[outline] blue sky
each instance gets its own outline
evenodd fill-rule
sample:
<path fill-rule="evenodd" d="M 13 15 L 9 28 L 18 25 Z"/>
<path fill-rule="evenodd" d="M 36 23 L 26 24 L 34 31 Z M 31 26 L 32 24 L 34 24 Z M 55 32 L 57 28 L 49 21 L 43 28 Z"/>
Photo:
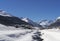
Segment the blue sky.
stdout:
<path fill-rule="evenodd" d="M 0 9 L 4 10 L 10 13 L 15 16 L 20 17 L 27 17 L 34 21 L 37 21 L 45 19 L 50 20 L 52 20 L 58 17 L 59 15 L 60 17 L 60 0 L 0 0 Z"/>

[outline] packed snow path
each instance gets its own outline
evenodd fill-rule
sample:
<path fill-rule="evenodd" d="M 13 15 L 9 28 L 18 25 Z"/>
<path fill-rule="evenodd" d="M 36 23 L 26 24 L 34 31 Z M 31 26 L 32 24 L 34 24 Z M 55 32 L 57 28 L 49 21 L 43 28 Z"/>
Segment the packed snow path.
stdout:
<path fill-rule="evenodd" d="M 42 34 L 42 38 L 45 40 L 42 41 L 60 41 L 60 30 L 55 29 L 51 29 L 49 30 L 43 30 L 41 31 L 43 35 Z"/>
<path fill-rule="evenodd" d="M 40 39 L 40 34 L 36 32 L 39 32 L 36 30 L 2 30 L 4 31 L 0 30 L 0 41 L 42 41 L 41 37 Z"/>

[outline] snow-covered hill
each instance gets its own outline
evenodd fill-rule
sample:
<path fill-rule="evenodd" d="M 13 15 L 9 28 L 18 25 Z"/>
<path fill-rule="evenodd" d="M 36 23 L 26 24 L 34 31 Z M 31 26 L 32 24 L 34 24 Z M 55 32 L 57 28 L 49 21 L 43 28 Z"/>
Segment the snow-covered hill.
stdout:
<path fill-rule="evenodd" d="M 43 40 L 40 36 L 41 33 L 36 30 L 24 29 L 18 28 L 18 29 L 13 27 L 5 26 L 0 24 L 0 41 L 42 41 Z"/>
<path fill-rule="evenodd" d="M 41 37 L 45 40 L 42 41 L 60 41 L 60 30 L 58 29 L 48 29 L 50 30 L 45 29 L 47 30 L 42 30 L 41 33 L 43 33 Z"/>

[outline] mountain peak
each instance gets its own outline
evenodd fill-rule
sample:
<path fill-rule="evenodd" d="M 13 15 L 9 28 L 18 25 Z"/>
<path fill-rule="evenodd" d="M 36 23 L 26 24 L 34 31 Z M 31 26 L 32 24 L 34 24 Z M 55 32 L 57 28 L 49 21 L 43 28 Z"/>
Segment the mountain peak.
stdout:
<path fill-rule="evenodd" d="M 57 17 L 57 19 L 60 19 L 60 17 Z"/>
<path fill-rule="evenodd" d="M 0 10 L 0 15 L 3 16 L 7 16 L 11 17 L 11 15 L 7 12 L 3 10 Z"/>
<path fill-rule="evenodd" d="M 29 22 L 31 20 L 28 18 L 23 18 L 22 20 L 26 22 Z"/>
<path fill-rule="evenodd" d="M 0 9 L 0 13 L 6 13 L 6 11 Z"/>

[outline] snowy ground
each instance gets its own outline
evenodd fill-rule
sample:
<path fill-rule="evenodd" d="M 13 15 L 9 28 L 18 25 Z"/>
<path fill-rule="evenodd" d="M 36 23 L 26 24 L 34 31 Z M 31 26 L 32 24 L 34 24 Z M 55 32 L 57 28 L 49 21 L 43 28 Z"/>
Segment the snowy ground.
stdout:
<path fill-rule="evenodd" d="M 5 26 L 0 24 L 0 41 L 60 41 L 60 30 L 59 29 L 45 29 L 45 30 L 37 30 L 37 29 L 36 30 L 22 29 L 19 28 L 18 29 L 14 27 L 8 27 L 8 26 Z M 42 34 L 42 36 L 40 34 Z M 40 32 L 41 32 L 41 33 Z M 42 40 L 43 39 L 43 40 Z"/>
<path fill-rule="evenodd" d="M 20 30 L 0 30 L 0 41 L 40 41 L 42 39 L 39 37 L 39 33 L 37 33 L 38 32 L 37 30 L 29 30 L 27 29 L 25 30 L 25 29 L 20 29 Z M 39 39 L 33 39 L 33 37 L 35 38 L 39 38 Z M 34 36 L 32 37 L 32 36 Z M 35 37 L 36 36 L 36 37 Z"/>
<path fill-rule="evenodd" d="M 18 41 L 22 38 L 24 38 L 21 36 L 27 36 L 25 34 L 31 33 L 31 30 L 8 30 L 10 31 L 6 30 L 2 30 L 4 31 L 0 31 L 0 41 Z"/>
<path fill-rule="evenodd" d="M 41 33 L 42 33 L 42 37 L 44 40 L 42 41 L 60 41 L 60 30 L 58 29 L 48 29 L 50 30 L 45 29 L 47 30 L 42 30 Z"/>
<path fill-rule="evenodd" d="M 39 31 L 35 30 L 25 29 L 12 27 L 11 26 L 7 26 L 0 24 L 0 41 L 41 41 L 42 39 L 41 40 Z"/>
<path fill-rule="evenodd" d="M 2 24 L 0 28 L 0 41 L 60 41 L 60 30 L 59 29 L 45 29 L 45 30 L 38 30 L 36 29 L 36 30 L 29 30 L 29 29 L 20 29 L 18 28 L 18 29 L 14 28 L 14 27 L 7 27 L 2 25 Z M 40 35 L 40 34 L 42 34 Z M 44 39 L 42 40 L 42 39 Z M 41 36 L 42 35 L 42 36 Z"/>

